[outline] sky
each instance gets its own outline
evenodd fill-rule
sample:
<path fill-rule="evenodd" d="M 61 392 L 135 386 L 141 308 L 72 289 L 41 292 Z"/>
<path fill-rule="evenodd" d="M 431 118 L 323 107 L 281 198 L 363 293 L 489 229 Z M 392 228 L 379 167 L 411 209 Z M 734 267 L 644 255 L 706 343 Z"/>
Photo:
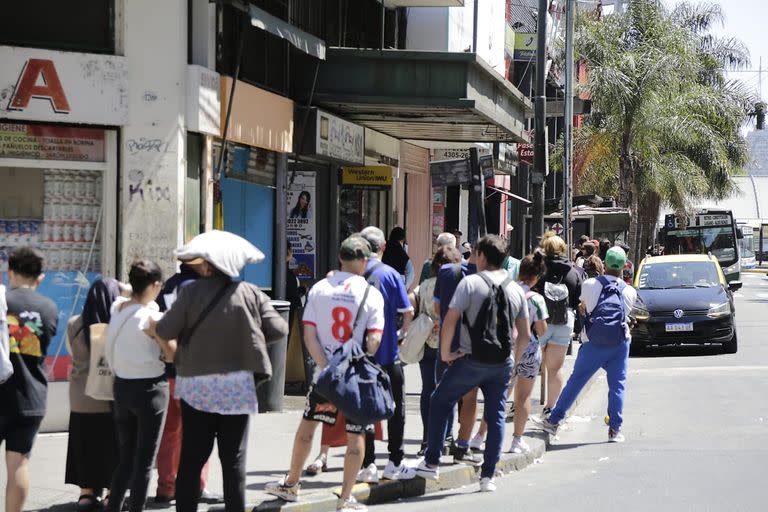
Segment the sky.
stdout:
<path fill-rule="evenodd" d="M 768 2 L 764 0 L 706 0 L 720 4 L 725 14 L 725 20 L 724 27 L 718 29 L 714 32 L 724 36 L 739 38 L 749 49 L 752 62 L 748 72 L 739 72 L 729 73 L 730 77 L 740 79 L 758 91 L 760 57 L 762 57 L 762 100 L 768 99 L 768 36 Z M 677 0 L 667 0 L 668 4 L 677 4 Z"/>

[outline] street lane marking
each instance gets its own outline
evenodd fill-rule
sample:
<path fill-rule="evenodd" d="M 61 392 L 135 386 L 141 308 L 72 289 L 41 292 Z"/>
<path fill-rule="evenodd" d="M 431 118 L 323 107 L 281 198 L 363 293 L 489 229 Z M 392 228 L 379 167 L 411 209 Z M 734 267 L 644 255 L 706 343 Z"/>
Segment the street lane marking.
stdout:
<path fill-rule="evenodd" d="M 695 366 L 687 367 L 655 368 L 650 368 L 630 369 L 631 373 L 636 374 L 661 374 L 685 372 L 699 372 L 703 373 L 708 372 L 763 372 L 768 371 L 768 366 L 764 365 L 746 365 L 744 366 L 709 366 L 699 367 Z"/>

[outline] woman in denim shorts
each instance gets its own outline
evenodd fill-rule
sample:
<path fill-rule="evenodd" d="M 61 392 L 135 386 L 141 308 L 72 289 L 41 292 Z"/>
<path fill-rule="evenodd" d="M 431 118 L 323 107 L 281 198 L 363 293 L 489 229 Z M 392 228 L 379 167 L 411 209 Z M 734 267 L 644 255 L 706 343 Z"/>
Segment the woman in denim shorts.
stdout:
<path fill-rule="evenodd" d="M 545 283 L 564 284 L 568 291 L 568 304 L 566 317 L 564 323 L 558 322 L 550 310 L 550 317 L 547 322 L 547 331 L 538 339 L 543 351 L 543 362 L 547 372 L 547 396 L 544 412 L 546 416 L 555 405 L 564 384 L 563 376 L 561 372 L 567 350 L 572 337 L 575 318 L 574 311 L 578 306 L 581 289 L 581 276 L 567 257 L 567 247 L 563 239 L 551 232 L 544 235 L 540 244 L 546 255 L 546 263 L 547 271 L 544 277 L 534 286 L 533 290 L 545 296 Z"/>

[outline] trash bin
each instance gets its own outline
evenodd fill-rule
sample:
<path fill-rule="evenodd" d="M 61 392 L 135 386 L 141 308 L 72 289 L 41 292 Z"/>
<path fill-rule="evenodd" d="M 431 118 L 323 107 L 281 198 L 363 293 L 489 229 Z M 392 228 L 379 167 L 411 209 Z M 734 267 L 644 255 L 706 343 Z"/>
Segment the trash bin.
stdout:
<path fill-rule="evenodd" d="M 267 412 L 281 412 L 283 408 L 283 402 L 285 383 L 285 376 L 288 336 L 286 335 L 277 341 L 269 344 L 267 347 L 270 360 L 272 367 L 272 379 L 257 387 L 258 407 L 260 413 Z M 276 300 L 271 300 L 271 304 L 287 323 L 289 321 L 290 303 L 286 301 Z"/>

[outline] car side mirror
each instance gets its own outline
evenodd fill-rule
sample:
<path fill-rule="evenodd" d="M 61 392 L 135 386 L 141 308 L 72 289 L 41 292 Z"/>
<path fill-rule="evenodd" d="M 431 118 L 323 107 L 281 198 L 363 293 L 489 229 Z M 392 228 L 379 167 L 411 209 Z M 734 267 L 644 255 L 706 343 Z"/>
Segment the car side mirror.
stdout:
<path fill-rule="evenodd" d="M 732 281 L 728 283 L 728 287 L 730 291 L 735 291 L 733 292 L 740 290 L 744 284 L 740 281 Z"/>

